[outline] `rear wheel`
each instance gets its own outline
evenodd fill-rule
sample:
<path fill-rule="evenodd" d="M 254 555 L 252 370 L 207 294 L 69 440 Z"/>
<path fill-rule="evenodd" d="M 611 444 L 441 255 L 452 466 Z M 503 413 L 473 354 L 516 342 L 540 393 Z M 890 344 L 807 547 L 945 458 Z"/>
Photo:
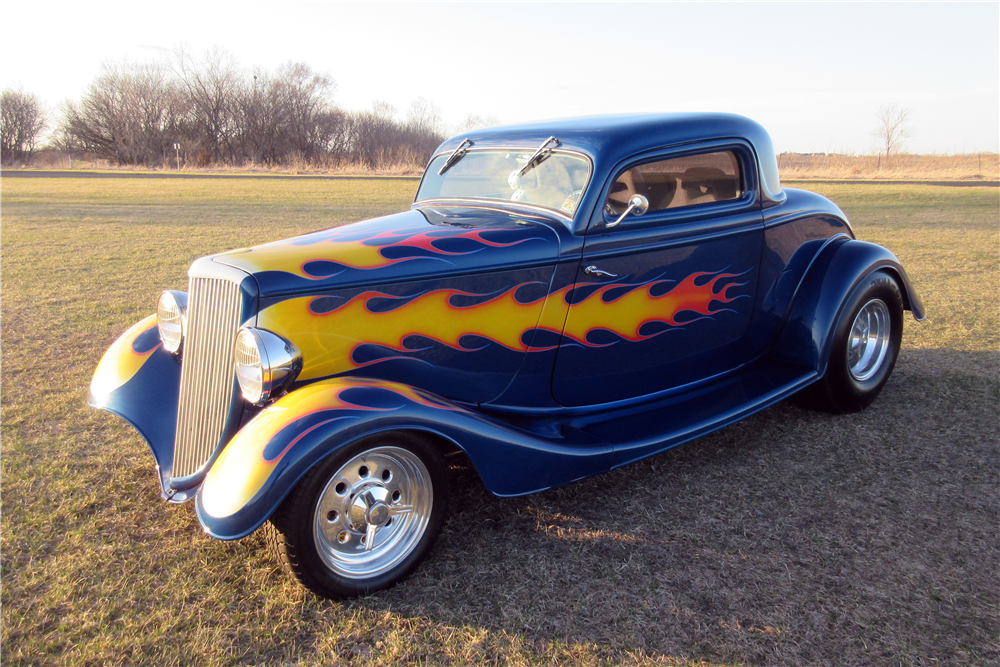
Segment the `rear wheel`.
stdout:
<path fill-rule="evenodd" d="M 883 388 L 893 370 L 901 343 L 903 316 L 902 296 L 897 281 L 883 270 L 870 275 L 850 296 L 835 330 L 829 362 L 825 375 L 806 390 L 804 397 L 813 407 L 835 413 L 858 412 L 871 404 Z"/>
<path fill-rule="evenodd" d="M 430 550 L 442 527 L 448 494 L 446 469 L 440 452 L 424 440 L 408 433 L 394 433 L 367 439 L 332 455 L 322 462 L 300 482 L 272 518 L 269 539 L 285 569 L 304 586 L 321 596 L 338 599 L 359 595 L 390 587 L 410 574 Z"/>

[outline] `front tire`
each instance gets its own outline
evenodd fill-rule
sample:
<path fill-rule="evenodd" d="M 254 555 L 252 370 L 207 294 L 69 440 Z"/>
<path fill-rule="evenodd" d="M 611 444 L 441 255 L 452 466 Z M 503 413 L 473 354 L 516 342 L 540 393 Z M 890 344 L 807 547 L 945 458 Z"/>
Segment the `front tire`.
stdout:
<path fill-rule="evenodd" d="M 903 303 L 899 286 L 894 277 L 885 271 L 877 271 L 866 278 L 850 295 L 835 329 L 830 357 L 826 372 L 822 378 L 806 390 L 805 399 L 815 408 L 834 413 L 847 413 L 861 411 L 873 402 L 889 379 L 896 361 L 901 342 L 903 323 Z"/>
<path fill-rule="evenodd" d="M 411 573 L 427 555 L 439 535 L 446 511 L 448 491 L 447 471 L 440 451 L 424 439 L 408 433 L 392 433 L 365 439 L 329 456 L 305 476 L 272 517 L 268 538 L 287 572 L 312 592 L 331 599 L 344 599 L 391 587 Z"/>

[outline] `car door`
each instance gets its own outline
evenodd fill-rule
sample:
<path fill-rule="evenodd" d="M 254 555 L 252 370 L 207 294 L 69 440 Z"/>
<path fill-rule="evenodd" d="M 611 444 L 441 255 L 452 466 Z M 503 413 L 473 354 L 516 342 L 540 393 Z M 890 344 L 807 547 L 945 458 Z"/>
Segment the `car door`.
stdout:
<path fill-rule="evenodd" d="M 560 404 L 570 406 L 597 404 L 663 392 L 730 371 L 747 362 L 751 352 L 745 341 L 753 312 L 763 234 L 755 154 L 747 143 L 733 140 L 654 152 L 624 163 L 613 172 L 602 192 L 602 205 L 590 221 L 576 283 L 566 294 L 569 307 L 553 374 L 553 395 Z M 631 195 L 640 194 L 649 202 L 644 215 L 625 214 Z"/>

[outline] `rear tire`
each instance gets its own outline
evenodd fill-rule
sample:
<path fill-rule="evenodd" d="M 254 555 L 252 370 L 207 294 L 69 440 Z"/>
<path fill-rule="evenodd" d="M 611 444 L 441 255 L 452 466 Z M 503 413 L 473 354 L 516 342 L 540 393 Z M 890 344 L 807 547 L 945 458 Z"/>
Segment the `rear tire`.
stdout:
<path fill-rule="evenodd" d="M 273 515 L 265 536 L 287 573 L 315 594 L 332 599 L 348 598 L 391 587 L 410 574 L 426 556 L 439 535 L 446 512 L 448 489 L 447 471 L 440 450 L 420 437 L 401 432 L 372 436 L 333 454 L 309 471 Z"/>
<path fill-rule="evenodd" d="M 801 398 L 811 407 L 833 413 L 847 413 L 861 411 L 873 402 L 889 379 L 897 359 L 901 341 L 903 324 L 903 302 L 899 285 L 892 275 L 884 271 L 877 271 L 866 278 L 849 296 L 834 331 L 832 347 L 826 372 L 822 378 L 802 392 Z"/>

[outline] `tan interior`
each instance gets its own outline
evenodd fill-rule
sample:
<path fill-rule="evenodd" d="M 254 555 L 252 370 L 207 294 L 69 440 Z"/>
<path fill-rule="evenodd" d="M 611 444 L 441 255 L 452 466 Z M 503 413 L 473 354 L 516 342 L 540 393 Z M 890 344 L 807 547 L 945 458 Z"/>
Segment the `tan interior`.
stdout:
<path fill-rule="evenodd" d="M 616 180 L 607 198 L 606 209 L 610 214 L 619 215 L 626 210 L 629 198 L 634 194 L 641 194 L 648 199 L 651 211 L 737 199 L 740 195 L 740 178 L 738 173 L 730 174 L 717 167 L 690 167 L 681 172 L 673 172 L 671 168 L 683 167 L 682 160 L 690 165 L 691 157 L 642 165 L 625 172 Z"/>

